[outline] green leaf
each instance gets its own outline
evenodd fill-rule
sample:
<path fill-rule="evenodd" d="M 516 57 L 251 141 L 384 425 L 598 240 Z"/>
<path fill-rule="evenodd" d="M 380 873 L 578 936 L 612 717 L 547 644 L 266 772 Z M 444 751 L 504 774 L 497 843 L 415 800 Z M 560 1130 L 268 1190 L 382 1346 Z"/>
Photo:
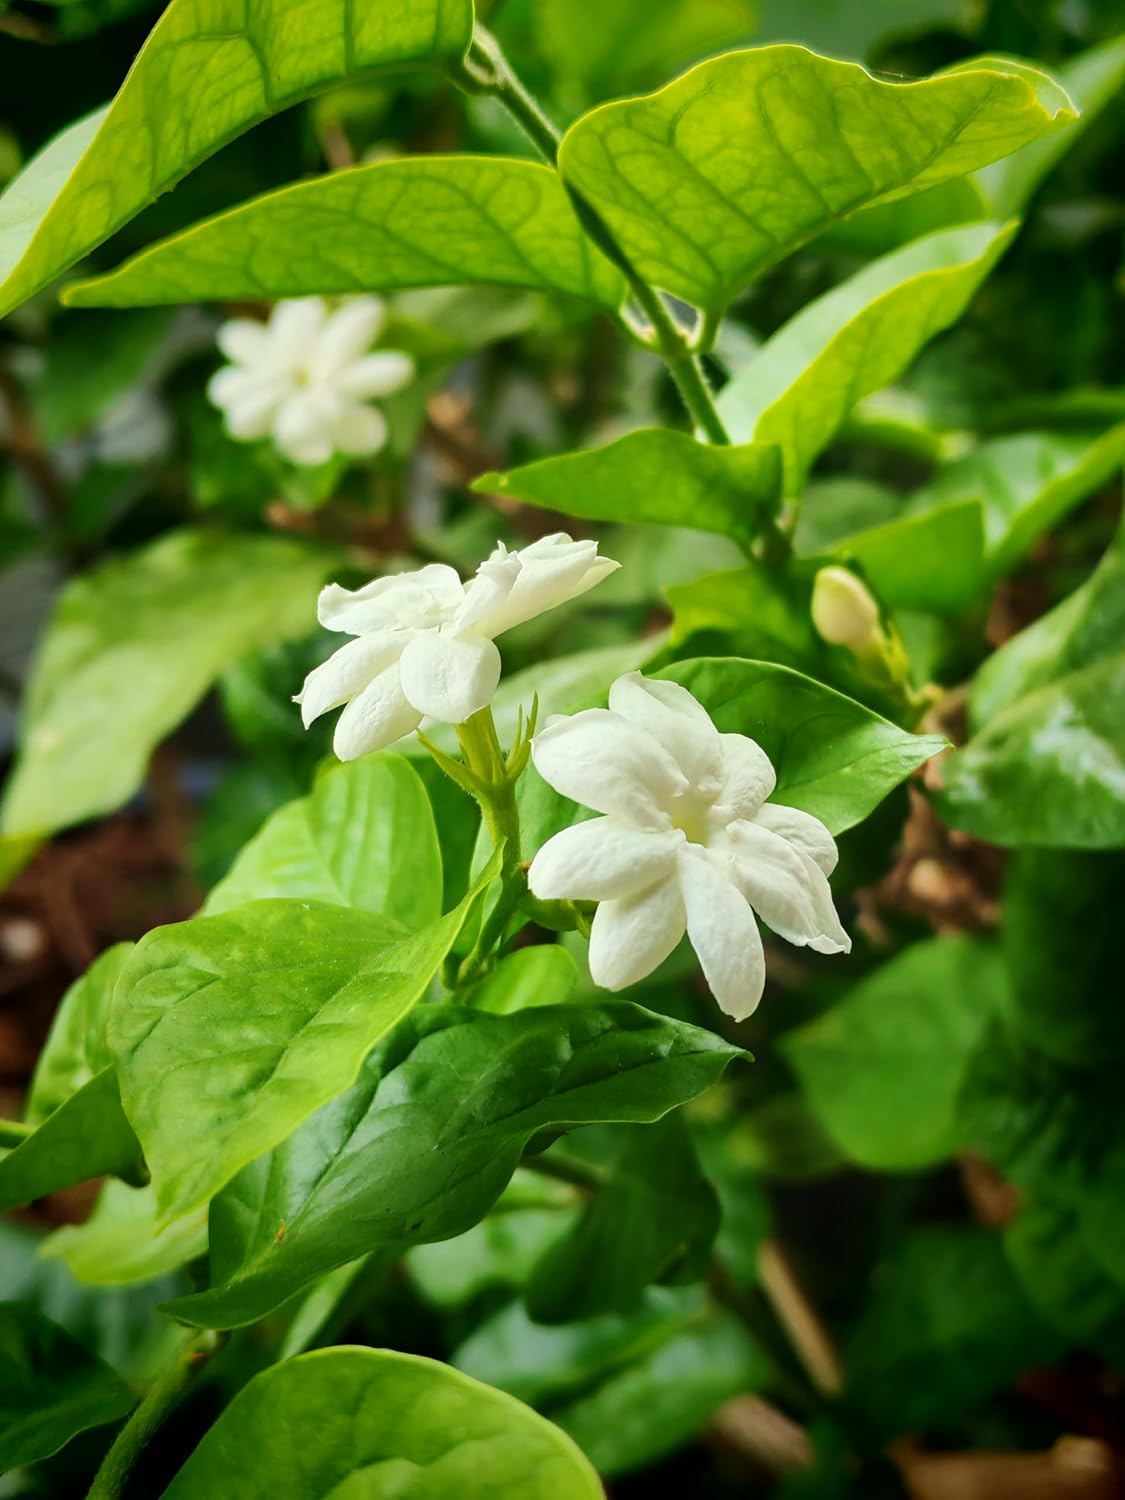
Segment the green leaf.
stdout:
<path fill-rule="evenodd" d="M 1028 1298 L 1068 1344 L 1093 1349 L 1118 1366 L 1125 1362 L 1125 1288 L 1111 1278 L 1096 1260 L 1083 1233 L 1080 1213 L 1070 1207 L 1039 1196 L 1022 1205 L 1014 1220 L 1004 1230 L 1004 1243 L 1010 1262 Z"/>
<path fill-rule="evenodd" d="M 55 1454 L 78 1433 L 119 1420 L 135 1405 L 135 1396 L 127 1384 L 100 1360 L 89 1353 L 64 1330 L 27 1306 L 0 1302 L 0 1473 L 19 1469 Z"/>
<path fill-rule="evenodd" d="M 699 1279 L 704 1273 L 707 1257 L 718 1227 L 720 1207 L 714 1190 L 703 1175 L 682 1118 L 671 1114 L 656 1124 L 620 1128 L 609 1137 L 610 1160 L 599 1168 L 600 1185 L 582 1217 L 567 1236 L 551 1246 L 533 1272 L 525 1296 L 532 1319 L 542 1323 L 570 1322 L 614 1311 L 630 1311 L 640 1303 L 645 1288 L 654 1281 Z"/>
<path fill-rule="evenodd" d="M 93 1212 L 83 1224 L 60 1227 L 45 1239 L 39 1253 L 45 1259 L 61 1261 L 78 1281 L 91 1286 L 122 1286 L 160 1277 L 207 1252 L 206 1212 L 202 1210 L 158 1230 L 155 1196 L 151 1188 L 133 1188 L 111 1179 L 103 1185 Z"/>
<path fill-rule="evenodd" d="M 1121 527 L 1093 575 L 1065 600 L 991 654 L 974 679 L 969 706 L 970 725 L 974 730 L 982 727 L 1003 710 L 1042 686 L 1056 681 L 1074 671 L 1115 654 L 1125 636 L 1125 526 Z"/>
<path fill-rule="evenodd" d="M 602 448 L 540 460 L 504 474 L 487 472 L 472 483 L 475 491 L 509 496 L 554 511 L 587 519 L 682 526 L 729 535 L 745 545 L 753 541 L 764 519 L 775 513 L 780 499 L 780 455 L 776 448 L 761 444 L 712 448 L 684 434 L 659 428 L 635 431 Z"/>
<path fill-rule="evenodd" d="M 490 974 L 471 991 L 468 1001 L 474 1009 L 495 1014 L 507 1015 L 530 1008 L 561 1004 L 567 1000 L 578 979 L 578 969 L 572 956 L 555 942 L 521 949 L 504 957 Z"/>
<path fill-rule="evenodd" d="M 625 1368 L 608 1375 L 596 1388 L 551 1411 L 553 1419 L 575 1440 L 605 1478 L 610 1479 L 648 1465 L 692 1439 L 725 1401 L 762 1389 L 771 1374 L 769 1361 L 731 1313 L 716 1309 L 678 1336 L 645 1354 Z"/>
<path fill-rule="evenodd" d="M 1058 1337 L 1039 1320 L 1009 1267 L 998 1234 L 975 1228 L 930 1228 L 913 1232 L 873 1282 L 873 1292 L 855 1328 L 847 1350 L 846 1367 L 850 1392 L 879 1433 L 889 1436 L 906 1433 L 968 1413 L 1031 1365 L 1050 1362 L 1061 1352 Z"/>
<path fill-rule="evenodd" d="M 712 574 L 666 590 L 673 612 L 673 645 L 679 647 L 696 636 L 705 635 L 708 640 L 694 643 L 694 650 L 707 650 L 713 640 L 720 650 L 724 644 L 744 655 L 787 666 L 825 670 L 825 647 L 811 624 L 811 590 L 807 581 L 769 567 L 752 558 L 743 567 Z"/>
<path fill-rule="evenodd" d="M 624 278 L 586 237 L 557 175 L 546 166 L 518 159 L 462 155 L 413 157 L 354 168 L 273 192 L 195 226 L 138 254 L 112 273 L 68 288 L 65 301 L 74 306 L 130 306 L 211 299 L 265 298 L 468 284 L 513 286 L 566 293 L 615 312 L 624 297 Z"/>
<path fill-rule="evenodd" d="M 589 1123 L 654 1121 L 707 1088 L 739 1052 L 710 1033 L 621 1004 L 534 1008 L 509 1016 L 488 1015 L 448 1005 L 421 1007 L 370 1055 L 354 1088 L 234 1180 L 211 1209 L 212 1290 L 175 1302 L 174 1316 L 208 1326 L 237 1326 L 256 1320 L 319 1275 L 382 1244 L 411 1244 L 453 1237 L 480 1220 L 503 1190 L 533 1136 Z"/>
<path fill-rule="evenodd" d="M 914 1170 L 950 1157 L 961 1144 L 957 1113 L 958 1094 L 970 1059 L 989 1021 L 1001 1004 L 1004 985 L 1003 961 L 997 948 L 965 937 L 942 937 L 916 944 L 887 962 L 848 991 L 844 999 L 810 1023 L 786 1034 L 779 1045 L 796 1072 L 807 1100 L 833 1140 L 851 1160 L 868 1169 L 885 1171 Z"/>
<path fill-rule="evenodd" d="M 890 608 L 923 611 L 956 618 L 979 596 L 985 580 L 983 561 L 984 539 L 982 507 L 978 500 L 970 500 L 918 515 L 907 515 L 839 539 L 829 551 L 800 558 L 802 565 L 812 569 L 833 561 L 857 563 L 883 603 Z"/>
<path fill-rule="evenodd" d="M 578 120 L 564 136 L 559 159 L 562 176 L 602 216 L 643 277 L 714 315 L 759 272 L 855 209 L 932 187 L 999 158 L 1075 117 L 1068 99 L 1044 74 L 1007 72 L 1004 65 L 962 69 L 917 82 L 885 84 L 855 65 L 818 57 L 801 47 L 780 45 L 735 52 L 702 63 L 654 94 L 604 105 Z"/>
<path fill-rule="evenodd" d="M 340 765 L 323 774 L 310 795 L 290 803 L 276 812 L 240 854 L 228 876 L 212 891 L 205 908 L 207 915 L 222 913 L 249 901 L 278 897 L 301 898 L 349 907 L 387 917 L 414 928 L 426 926 L 441 915 L 442 885 L 441 852 L 429 800 L 418 773 L 399 755 L 383 754 Z"/>
<path fill-rule="evenodd" d="M 455 63 L 467 50 L 474 25 L 471 0 L 403 0 L 355 9 L 345 0 L 268 0 L 249 9 L 241 0 L 173 0 L 150 36 L 111 106 L 66 129 L 35 158 L 0 199 L 0 317 L 84 256 L 216 150 L 258 122 L 319 90 L 388 68 Z"/>
<path fill-rule="evenodd" d="M 481 1293 L 501 1288 L 513 1291 L 524 1284 L 547 1247 L 571 1227 L 577 1212 L 577 1206 L 507 1209 L 502 1198 L 496 1209 L 475 1226 L 453 1239 L 418 1246 L 409 1252 L 407 1263 L 411 1278 L 429 1303 L 447 1312 L 467 1306 Z"/>
<path fill-rule="evenodd" d="M 28 1124 L 39 1125 L 111 1062 L 105 1037 L 114 988 L 132 950 L 132 944 L 121 942 L 99 955 L 87 971 L 68 988 L 58 1008 L 47 1040 L 38 1060 L 29 1090 L 25 1116 Z"/>
<path fill-rule="evenodd" d="M 70 583 L 62 591 L 39 652 L 25 701 L 21 754 L 5 795 L 0 826 L 7 835 L 44 834 L 119 807 L 141 784 L 151 749 L 187 715 L 215 678 L 240 656 L 267 643 L 309 631 L 315 619 L 315 591 L 333 562 L 331 552 L 283 539 L 182 531 L 169 534 L 128 557 L 106 563 Z"/>
<path fill-rule="evenodd" d="M 1125 422 L 1098 436 L 1052 433 L 1024 433 L 992 440 L 943 468 L 932 485 L 913 499 L 911 511 L 921 512 L 968 500 L 978 500 L 984 508 L 986 562 L 992 578 L 1010 571 L 1040 537 L 1049 531 L 1079 502 L 1096 491 L 1121 468 L 1125 455 Z"/>
<path fill-rule="evenodd" d="M 894 787 L 945 745 L 941 737 L 912 735 L 836 691 L 780 665 L 729 658 L 703 658 L 674 664 L 657 674 L 685 685 L 705 707 L 721 731 L 741 733 L 755 739 L 769 755 L 778 777 L 774 801 L 814 814 L 836 835 L 862 821 Z"/>
<path fill-rule="evenodd" d="M 111 1067 L 104 1067 L 40 1123 L 21 1144 L 0 1156 L 0 1213 L 31 1202 L 47 1194 L 104 1175 L 115 1175 L 137 1184 L 146 1180 L 138 1139 L 124 1113 L 117 1080 Z"/>
<path fill-rule="evenodd" d="M 983 223 L 940 231 L 868 265 L 843 284 L 809 304 L 767 341 L 722 392 L 718 406 L 733 440 L 780 444 L 784 456 L 786 493 L 798 494 L 809 468 L 859 400 L 893 382 L 934 335 L 955 321 L 1010 243 L 1018 226 Z"/>
<path fill-rule="evenodd" d="M 164 1492 L 164 1500 L 205 1500 L 220 1493 L 228 1500 L 306 1500 L 314 1494 L 394 1495 L 397 1500 L 508 1500 L 517 1493 L 528 1500 L 601 1500 L 603 1493 L 595 1471 L 569 1438 L 519 1402 L 439 1363 L 415 1355 L 358 1347 L 337 1347 L 303 1355 L 261 1372 L 237 1395 Z"/>
<path fill-rule="evenodd" d="M 186 1214 L 213 1196 L 244 1166 L 279 1143 L 313 1112 L 354 1084 L 367 1053 L 421 998 L 455 940 L 478 893 L 493 872 L 491 868 L 457 909 L 416 934 L 365 912 L 301 900 L 262 900 L 227 913 L 156 929 L 140 941 L 122 975 L 114 999 L 109 1036 L 125 1108 L 145 1147 L 163 1224 Z"/>
<path fill-rule="evenodd" d="M 935 801 L 945 819 L 956 828 L 1005 847 L 1033 846 L 1080 849 L 1111 849 L 1125 844 L 1125 653 L 1118 652 L 1036 690 L 1004 710 L 941 766 L 943 786 Z"/>
<path fill-rule="evenodd" d="M 34 408 L 45 438 L 51 445 L 92 426 L 140 382 L 168 332 L 172 315 L 165 310 L 137 312 L 94 314 L 64 318 L 52 325 L 42 374 L 34 391 Z M 91 347 L 99 350 L 99 359 L 90 359 Z"/>

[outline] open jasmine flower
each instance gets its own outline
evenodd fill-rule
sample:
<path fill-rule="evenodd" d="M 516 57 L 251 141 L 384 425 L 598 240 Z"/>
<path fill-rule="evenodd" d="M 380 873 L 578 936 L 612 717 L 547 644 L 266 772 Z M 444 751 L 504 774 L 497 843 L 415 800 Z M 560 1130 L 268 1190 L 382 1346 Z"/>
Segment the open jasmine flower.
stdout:
<path fill-rule="evenodd" d="M 851 945 L 835 911 L 827 878 L 838 860 L 835 842 L 826 827 L 810 814 L 766 802 L 777 782 L 770 760 L 753 739 L 718 731 L 701 705 L 684 687 L 632 673 L 618 679 L 609 692 L 609 710 L 592 709 L 551 721 L 532 743 L 532 759 L 541 776 L 560 793 L 604 815 L 559 832 L 538 851 L 529 870 L 530 891 L 539 899 L 598 901 L 592 928 L 589 958 L 592 978 L 601 987 L 617 991 L 646 977 L 673 951 L 686 931 L 719 1007 L 739 1021 L 752 1014 L 762 995 L 766 972 L 755 912 L 783 939 L 826 953 L 848 952 Z"/>
<path fill-rule="evenodd" d="M 334 749 L 339 759 L 350 760 L 379 749 L 416 730 L 424 717 L 460 725 L 490 702 L 499 680 L 501 661 L 494 637 L 587 591 L 619 567 L 618 562 L 598 556 L 596 543 L 557 533 L 511 553 L 501 542 L 466 585 L 449 565 L 432 564 L 412 572 L 381 578 L 354 592 L 332 584 L 320 593 L 317 616 L 324 627 L 356 636 L 307 677 L 298 699 L 306 727 L 323 713 L 346 703 L 335 732 Z"/>
<path fill-rule="evenodd" d="M 241 442 L 271 437 L 281 454 L 301 467 L 323 464 L 338 452 L 354 456 L 371 455 L 385 445 L 388 424 L 369 400 L 396 392 L 412 378 L 415 366 L 407 354 L 390 350 L 367 353 L 385 321 L 383 301 L 371 296 L 351 298 L 332 311 L 324 298 L 314 296 L 277 303 L 267 324 L 241 318 L 224 323 L 217 334 L 218 347 L 232 363 L 215 373 L 207 387 L 209 399 L 224 412 L 227 433 Z"/>

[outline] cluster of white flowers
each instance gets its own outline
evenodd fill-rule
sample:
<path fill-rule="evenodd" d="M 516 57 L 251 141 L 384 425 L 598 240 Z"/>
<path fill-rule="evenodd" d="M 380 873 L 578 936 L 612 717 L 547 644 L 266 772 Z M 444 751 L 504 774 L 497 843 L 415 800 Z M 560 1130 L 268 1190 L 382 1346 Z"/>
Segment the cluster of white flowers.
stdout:
<path fill-rule="evenodd" d="M 357 457 L 376 454 L 387 441 L 387 421 L 369 401 L 399 391 L 414 375 L 414 364 L 407 354 L 391 350 L 368 353 L 382 328 L 386 312 L 380 299 L 369 296 L 350 298 L 332 311 L 326 299 L 314 296 L 277 303 L 267 323 L 241 318 L 224 323 L 217 334 L 218 346 L 231 363 L 214 374 L 207 387 L 210 400 L 223 411 L 228 434 L 241 442 L 271 438 L 282 455 L 300 467 L 324 464 L 337 452 Z"/>

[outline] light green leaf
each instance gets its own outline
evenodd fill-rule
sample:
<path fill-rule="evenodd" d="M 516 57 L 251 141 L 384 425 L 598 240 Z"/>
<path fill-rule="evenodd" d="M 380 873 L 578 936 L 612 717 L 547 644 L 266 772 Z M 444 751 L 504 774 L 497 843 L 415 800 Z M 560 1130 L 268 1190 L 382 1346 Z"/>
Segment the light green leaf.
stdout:
<path fill-rule="evenodd" d="M 1064 601 L 1007 642 L 987 659 L 975 678 L 969 704 L 969 723 L 975 731 L 1026 695 L 1075 671 L 1114 654 L 1125 639 L 1125 526 L 1121 527 L 1092 576 Z"/>
<path fill-rule="evenodd" d="M 1017 226 L 983 223 L 939 231 L 872 263 L 838 287 L 809 304 L 769 339 L 720 394 L 719 409 L 733 440 L 780 444 L 784 455 L 786 492 L 798 494 L 809 468 L 859 400 L 893 382 L 934 335 L 955 321 L 1009 244 Z"/>
<path fill-rule="evenodd" d="M 673 644 L 679 646 L 701 633 L 709 639 L 694 643 L 694 650 L 708 650 L 714 640 L 745 655 L 783 665 L 825 672 L 826 648 L 811 623 L 811 589 L 808 582 L 787 572 L 783 575 L 752 558 L 741 568 L 709 574 L 690 583 L 669 588 L 666 593 L 673 610 Z"/>
<path fill-rule="evenodd" d="M 69 288 L 65 300 L 75 306 L 130 306 L 211 299 L 264 298 L 467 284 L 515 286 L 566 293 L 614 311 L 624 298 L 624 279 L 587 238 L 554 171 L 526 160 L 467 156 L 417 156 L 354 168 L 273 192 L 195 226 L 139 254 L 114 272 Z"/>
<path fill-rule="evenodd" d="M 709 447 L 682 433 L 660 429 L 634 431 L 604 447 L 542 460 L 506 473 L 486 473 L 473 482 L 473 490 L 509 496 L 554 511 L 594 520 L 651 523 L 694 528 L 729 535 L 746 545 L 754 539 L 764 518 L 775 513 L 780 500 L 780 453 L 774 446 L 758 445 Z"/>
<path fill-rule="evenodd" d="M 307 1500 L 314 1495 L 394 1495 L 396 1500 L 509 1500 L 516 1494 L 529 1500 L 603 1500 L 599 1478 L 575 1444 L 556 1428 L 517 1401 L 435 1361 L 393 1351 L 344 1346 L 303 1355 L 261 1372 L 237 1395 L 164 1492 L 164 1500 L 207 1500 L 221 1493 L 225 1500 Z"/>
<path fill-rule="evenodd" d="M 0 317 L 84 256 L 217 149 L 258 122 L 321 89 L 394 67 L 439 65 L 459 61 L 469 46 L 473 23 L 472 0 L 394 0 L 354 9 L 349 0 L 267 0 L 250 7 L 238 0 L 173 0 L 150 36 L 111 106 L 67 129 L 41 152 L 0 198 Z"/>
<path fill-rule="evenodd" d="M 319 779 L 312 793 L 279 809 L 240 854 L 228 876 L 212 891 L 204 911 L 209 915 L 224 912 L 253 900 L 277 897 L 301 898 L 346 906 L 388 917 L 414 928 L 423 927 L 441 916 L 442 882 L 441 853 L 429 800 L 417 772 L 401 756 L 383 753 L 332 768 Z"/>
<path fill-rule="evenodd" d="M 44 1240 L 39 1253 L 43 1258 L 63 1262 L 77 1280 L 91 1286 L 118 1286 L 155 1279 L 205 1253 L 207 1246 L 206 1211 L 201 1210 L 159 1231 L 156 1227 L 156 1199 L 150 1187 L 135 1188 L 111 1179 L 103 1185 L 93 1211 L 85 1223 L 58 1228 Z"/>
<path fill-rule="evenodd" d="M 599 1187 L 579 1221 L 567 1235 L 550 1246 L 532 1274 L 524 1296 L 531 1317 L 541 1323 L 566 1323 L 610 1312 L 629 1312 L 639 1305 L 645 1288 L 654 1281 L 699 1280 L 705 1273 L 707 1257 L 719 1225 L 719 1204 L 714 1190 L 703 1174 L 681 1115 L 673 1114 L 654 1124 L 624 1127 L 607 1134 L 608 1161 L 598 1163 Z"/>
<path fill-rule="evenodd" d="M 665 1019 L 628 1004 L 537 1007 L 504 1017 L 447 1005 L 420 1007 L 368 1057 L 356 1086 L 239 1175 L 213 1204 L 211 1220 L 212 1289 L 171 1304 L 175 1317 L 209 1326 L 239 1326 L 256 1320 L 325 1272 L 382 1244 L 408 1244 L 451 1238 L 480 1220 L 499 1196 L 534 1136 L 594 1122 L 652 1122 L 709 1087 L 739 1052 L 711 1033 Z"/>
<path fill-rule="evenodd" d="M 1003 710 L 941 767 L 943 786 L 935 801 L 949 825 L 1005 847 L 1033 846 L 1080 849 L 1116 848 L 1125 842 L 1125 653 L 1118 652 L 1042 687 Z"/>
<path fill-rule="evenodd" d="M 513 1291 L 522 1285 L 547 1247 L 570 1228 L 578 1211 L 576 1205 L 541 1208 L 507 1208 L 502 1198 L 496 1209 L 469 1230 L 453 1239 L 416 1246 L 405 1259 L 412 1280 L 428 1303 L 447 1312 L 468 1306 L 480 1294 L 506 1288 Z"/>
<path fill-rule="evenodd" d="M 562 175 L 602 216 L 641 273 L 659 287 L 715 314 L 759 272 L 834 222 L 866 204 L 890 200 L 956 178 L 1024 145 L 1075 117 L 1070 101 L 1045 75 L 1007 71 L 1008 64 L 959 70 L 917 82 L 889 83 L 877 80 L 860 67 L 816 56 L 802 47 L 780 45 L 736 52 L 702 63 L 655 94 L 605 105 L 575 122 L 563 140 L 559 158 Z"/>
<path fill-rule="evenodd" d="M 167 535 L 130 556 L 104 564 L 68 584 L 60 596 L 34 668 L 25 703 L 21 755 L 7 789 L 0 820 L 3 833 L 41 835 L 116 808 L 140 786 L 151 750 L 191 709 L 222 670 L 252 649 L 309 631 L 315 620 L 316 589 L 333 562 L 331 552 L 285 539 L 179 531 Z"/>
<path fill-rule="evenodd" d="M 840 833 L 862 821 L 898 783 L 945 745 L 941 737 L 912 735 L 836 691 L 782 666 L 730 658 L 704 658 L 675 664 L 657 674 L 685 685 L 705 707 L 720 730 L 754 737 L 770 757 L 778 777 L 774 801 L 802 809 L 821 819 L 833 833 Z"/>
<path fill-rule="evenodd" d="M 120 943 L 102 953 L 85 973 L 68 988 L 58 1008 L 50 1033 L 38 1060 L 29 1090 L 25 1116 L 28 1124 L 39 1125 L 111 1062 L 105 1038 L 111 1000 L 119 976 L 132 950 L 132 944 Z"/>
<path fill-rule="evenodd" d="M 555 942 L 521 949 L 503 958 L 493 971 L 471 991 L 471 1003 L 476 1010 L 505 1015 L 535 1007 L 562 1004 L 567 1000 L 578 979 L 577 966 L 569 953 Z"/>
<path fill-rule="evenodd" d="M 1003 962 L 998 949 L 970 939 L 949 937 L 920 942 L 886 963 L 852 988 L 842 1001 L 811 1022 L 786 1034 L 780 1045 L 801 1082 L 806 1099 L 834 1141 L 853 1162 L 875 1171 L 915 1170 L 948 1158 L 960 1145 L 956 1104 L 968 1060 L 1000 1003 L 1004 986 Z"/>
<path fill-rule="evenodd" d="M 1120 469 L 1125 458 L 1125 422 L 1098 436 L 1050 433 L 1024 433 L 993 440 L 946 466 L 929 488 L 915 497 L 910 509 L 918 513 L 942 506 L 976 498 L 984 508 L 986 563 L 992 578 L 1008 572 L 1041 536 L 1052 529 L 1080 501 L 1093 493 Z"/>
<path fill-rule="evenodd" d="M 55 1454 L 78 1433 L 120 1420 L 136 1402 L 129 1386 L 104 1363 L 92 1355 L 61 1328 L 28 1306 L 8 1302 L 0 1304 L 0 1474 L 22 1468 Z"/>
<path fill-rule="evenodd" d="M 145 1146 L 163 1224 L 186 1214 L 216 1194 L 240 1169 L 289 1135 L 305 1118 L 354 1084 L 367 1053 L 420 999 L 453 943 L 491 869 L 457 909 L 416 934 L 362 911 L 297 900 L 259 901 L 227 913 L 156 929 L 140 941 L 122 975 L 115 994 L 109 1036 L 125 1108 Z"/>

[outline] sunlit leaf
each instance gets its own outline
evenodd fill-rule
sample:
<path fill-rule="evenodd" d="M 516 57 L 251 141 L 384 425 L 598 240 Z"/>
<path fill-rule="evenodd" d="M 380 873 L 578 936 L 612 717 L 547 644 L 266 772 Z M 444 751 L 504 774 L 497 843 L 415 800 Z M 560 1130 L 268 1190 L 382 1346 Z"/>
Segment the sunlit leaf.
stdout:
<path fill-rule="evenodd" d="M 205 1253 L 207 1246 L 206 1214 L 203 1209 L 158 1231 L 155 1197 L 150 1187 L 134 1188 L 110 1179 L 103 1186 L 93 1211 L 84 1224 L 62 1226 L 47 1237 L 39 1252 L 46 1259 L 61 1261 L 78 1281 L 94 1286 L 120 1286 L 155 1279 Z"/>

